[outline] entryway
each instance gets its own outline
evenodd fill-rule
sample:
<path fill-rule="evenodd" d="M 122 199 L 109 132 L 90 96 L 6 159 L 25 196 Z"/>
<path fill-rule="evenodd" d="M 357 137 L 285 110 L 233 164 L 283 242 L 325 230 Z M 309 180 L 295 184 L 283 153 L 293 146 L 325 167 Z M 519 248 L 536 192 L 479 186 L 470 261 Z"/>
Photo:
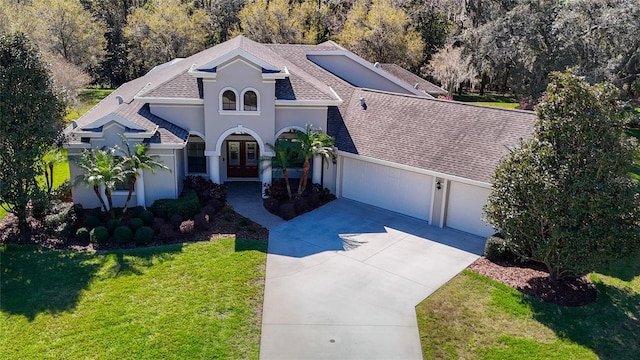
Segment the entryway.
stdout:
<path fill-rule="evenodd" d="M 257 142 L 254 140 L 227 140 L 227 177 L 232 178 L 257 178 L 259 175 L 258 171 L 259 159 L 259 148 Z"/>

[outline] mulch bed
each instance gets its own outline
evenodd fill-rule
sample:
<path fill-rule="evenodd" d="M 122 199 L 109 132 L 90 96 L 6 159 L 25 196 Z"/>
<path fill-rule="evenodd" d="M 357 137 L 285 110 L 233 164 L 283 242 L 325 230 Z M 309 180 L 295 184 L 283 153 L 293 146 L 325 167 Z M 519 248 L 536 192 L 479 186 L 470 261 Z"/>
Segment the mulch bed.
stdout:
<path fill-rule="evenodd" d="M 507 261 L 493 262 L 482 256 L 468 267 L 469 269 L 516 289 L 525 294 L 545 302 L 574 307 L 586 305 L 595 301 L 597 297 L 597 291 L 594 285 L 587 276 L 555 282 L 550 279 L 544 265 L 537 263 L 520 263 Z"/>
<path fill-rule="evenodd" d="M 118 244 L 111 242 L 101 245 L 81 243 L 73 239 L 64 241 L 46 233 L 38 221 L 32 218 L 28 218 L 33 230 L 29 236 L 22 236 L 18 235 L 17 218 L 12 214 L 8 214 L 4 219 L 0 220 L 0 244 L 30 244 L 40 246 L 44 248 L 80 251 L 108 250 L 136 248 L 197 241 L 204 241 L 225 238 L 250 239 L 254 240 L 267 241 L 269 233 L 267 229 L 232 210 L 225 210 L 217 213 L 209 219 L 209 229 L 202 231 L 197 230 L 190 234 L 184 234 L 176 233 L 176 236 L 169 239 L 157 240 L 157 235 L 150 244 L 142 246 L 133 243 L 125 244 Z"/>

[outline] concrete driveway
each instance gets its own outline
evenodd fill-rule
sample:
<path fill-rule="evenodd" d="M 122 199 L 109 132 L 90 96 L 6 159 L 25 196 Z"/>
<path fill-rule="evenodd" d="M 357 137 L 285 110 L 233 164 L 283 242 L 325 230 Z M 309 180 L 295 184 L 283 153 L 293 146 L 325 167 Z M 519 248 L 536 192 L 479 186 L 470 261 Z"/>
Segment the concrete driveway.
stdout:
<path fill-rule="evenodd" d="M 270 229 L 260 353 L 260 359 L 402 359 L 422 359 L 421 348 L 416 319 L 415 306 L 471 263 L 482 253 L 484 242 L 482 238 L 454 230 L 431 227 L 426 222 L 345 199 L 339 199 L 312 212 Z"/>

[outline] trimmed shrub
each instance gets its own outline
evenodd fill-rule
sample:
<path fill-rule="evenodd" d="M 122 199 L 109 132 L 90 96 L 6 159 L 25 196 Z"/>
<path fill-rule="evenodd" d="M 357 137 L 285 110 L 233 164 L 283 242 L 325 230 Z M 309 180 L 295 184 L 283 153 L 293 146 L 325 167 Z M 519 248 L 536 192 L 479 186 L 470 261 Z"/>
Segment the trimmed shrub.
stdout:
<path fill-rule="evenodd" d="M 318 193 L 313 193 L 312 191 L 312 193 L 308 195 L 307 199 L 309 207 L 312 209 L 318 208 L 320 205 L 320 194 Z"/>
<path fill-rule="evenodd" d="M 266 199 L 265 199 L 263 203 L 264 207 L 271 213 L 274 214 L 278 214 L 278 213 L 280 206 L 280 201 L 275 198 L 271 197 Z"/>
<path fill-rule="evenodd" d="M 72 203 L 56 203 L 48 209 L 50 213 L 44 217 L 44 224 L 47 229 L 55 230 L 63 224 L 72 224 L 76 221 L 76 216 L 74 211 L 74 207 Z"/>
<path fill-rule="evenodd" d="M 92 229 L 100 225 L 100 220 L 97 216 L 91 215 L 89 215 L 85 218 L 84 223 L 84 227 L 89 228 L 87 229 Z"/>
<path fill-rule="evenodd" d="M 175 214 L 169 218 L 169 223 L 175 228 L 173 229 L 178 229 L 184 220 L 184 219 L 181 215 Z"/>
<path fill-rule="evenodd" d="M 209 216 L 204 213 L 200 212 L 202 213 L 196 215 L 194 218 L 194 224 L 197 229 L 203 231 L 207 230 L 209 227 Z"/>
<path fill-rule="evenodd" d="M 62 240 L 67 241 L 71 238 L 72 232 L 72 227 L 73 226 L 68 223 L 66 223 L 61 225 L 55 233 L 55 236 Z"/>
<path fill-rule="evenodd" d="M 155 233 L 159 233 L 161 228 L 161 227 L 165 225 L 165 220 L 157 217 L 153 219 L 151 227 Z"/>
<path fill-rule="evenodd" d="M 182 216 L 185 219 L 191 219 L 200 212 L 200 202 L 194 190 L 185 190 L 180 198 L 176 199 L 162 199 L 156 200 L 150 208 L 151 211 L 158 217 L 168 218 L 175 214 Z"/>
<path fill-rule="evenodd" d="M 225 185 L 213 183 L 210 179 L 200 176 L 190 176 L 192 175 L 185 177 L 183 181 L 184 189 L 189 189 L 195 191 L 196 195 L 203 203 L 207 201 L 212 199 L 216 199 L 224 203 L 226 200 L 227 194 Z"/>
<path fill-rule="evenodd" d="M 158 232 L 158 238 L 162 239 L 163 240 L 171 240 L 176 236 L 175 233 L 173 226 L 170 224 L 166 224 L 165 222 L 165 224 L 161 226 L 159 231 Z"/>
<path fill-rule="evenodd" d="M 186 220 L 181 223 L 179 227 L 179 231 L 183 234 L 192 234 L 195 228 L 194 221 L 192 220 Z"/>
<path fill-rule="evenodd" d="M 107 225 L 106 226 L 109 231 L 110 234 L 114 234 L 115 229 L 123 225 L 119 219 L 110 219 L 107 223 Z"/>
<path fill-rule="evenodd" d="M 507 241 L 499 236 L 494 235 L 486 239 L 484 251 L 484 256 L 488 259 L 492 261 L 496 261 L 515 260 L 516 257 L 511 250 Z"/>
<path fill-rule="evenodd" d="M 154 234 L 153 230 L 148 226 L 144 226 L 140 228 L 135 232 L 135 243 L 139 245 L 145 245 L 151 243 L 151 242 L 153 238 Z"/>
<path fill-rule="evenodd" d="M 103 226 L 97 226 L 90 231 L 90 241 L 95 244 L 104 244 L 108 241 L 109 237 L 109 232 L 107 228 Z"/>
<path fill-rule="evenodd" d="M 303 198 L 298 198 L 294 200 L 294 207 L 297 215 L 298 214 L 299 215 L 309 211 L 310 209 L 307 200 Z"/>
<path fill-rule="evenodd" d="M 141 206 L 137 206 L 135 207 L 130 208 L 126 211 L 132 216 L 130 217 L 139 217 L 139 216 L 145 209 Z"/>
<path fill-rule="evenodd" d="M 90 234 L 89 230 L 85 227 L 80 227 L 82 228 L 77 229 L 76 234 L 76 238 L 80 241 L 84 241 L 82 242 L 89 240 L 90 236 Z"/>
<path fill-rule="evenodd" d="M 221 201 L 216 199 L 212 199 L 207 203 L 207 207 L 208 206 L 214 207 L 215 211 L 219 211 L 223 209 L 224 207 L 224 203 Z"/>
<path fill-rule="evenodd" d="M 137 216 L 145 223 L 143 224 L 148 225 L 152 224 L 154 217 L 154 212 L 147 210 L 144 210 Z"/>
<path fill-rule="evenodd" d="M 119 244 L 124 244 L 129 242 L 132 240 L 133 234 L 132 230 L 127 226 L 119 226 L 114 230 L 113 241 Z"/>
<path fill-rule="evenodd" d="M 207 214 L 206 215 L 210 218 L 211 218 L 215 215 L 217 211 L 213 206 L 209 205 L 208 205 L 203 208 L 202 207 L 201 213 Z"/>
<path fill-rule="evenodd" d="M 138 218 L 132 218 L 131 220 L 130 218 L 128 225 L 131 229 L 134 232 L 143 226 L 144 226 L 144 223 L 142 219 Z"/>

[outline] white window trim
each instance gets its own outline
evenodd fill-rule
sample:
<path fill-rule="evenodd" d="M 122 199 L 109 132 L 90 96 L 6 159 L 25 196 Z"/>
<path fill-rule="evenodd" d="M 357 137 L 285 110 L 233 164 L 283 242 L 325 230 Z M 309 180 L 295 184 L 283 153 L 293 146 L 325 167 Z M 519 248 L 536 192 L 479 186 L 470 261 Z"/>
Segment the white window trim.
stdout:
<path fill-rule="evenodd" d="M 239 111 L 240 100 L 238 94 L 238 93 L 234 88 L 230 87 L 225 87 L 220 91 L 219 96 L 219 112 L 222 113 L 231 113 Z M 223 94 L 227 91 L 231 91 L 235 94 L 236 98 L 236 104 L 235 102 L 236 109 L 234 110 L 224 110 L 223 107 Z"/>
<path fill-rule="evenodd" d="M 239 96 L 238 93 L 234 88 L 230 87 L 225 87 L 220 91 L 219 96 L 219 115 L 231 115 L 254 116 L 261 116 L 260 97 L 260 93 L 254 88 L 249 87 L 242 90 Z M 223 104 L 222 100 L 224 92 L 229 91 L 233 91 L 236 96 L 236 110 L 223 110 Z M 257 104 L 257 110 L 244 110 L 244 94 L 248 91 L 252 91 L 256 94 Z"/>
<path fill-rule="evenodd" d="M 249 87 L 242 90 L 240 100 L 241 98 L 241 103 L 240 110 L 253 113 L 258 112 L 258 114 L 261 110 L 260 103 L 260 95 L 258 91 L 254 88 Z M 256 102 L 257 109 L 255 110 L 244 110 L 244 96 L 246 92 L 251 91 L 256 94 L 256 98 L 257 104 Z"/>

